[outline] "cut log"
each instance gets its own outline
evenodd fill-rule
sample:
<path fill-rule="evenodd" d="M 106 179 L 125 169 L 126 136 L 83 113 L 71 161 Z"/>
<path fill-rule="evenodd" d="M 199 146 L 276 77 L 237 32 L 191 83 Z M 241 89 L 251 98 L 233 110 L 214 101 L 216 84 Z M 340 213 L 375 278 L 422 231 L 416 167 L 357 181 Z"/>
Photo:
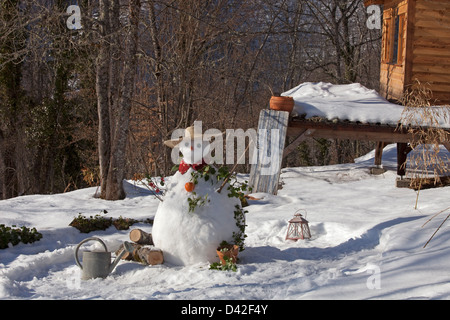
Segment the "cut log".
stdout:
<path fill-rule="evenodd" d="M 127 252 L 122 256 L 121 260 L 133 261 L 145 264 L 146 265 L 155 265 L 163 263 L 163 254 L 161 250 L 154 247 L 147 246 L 143 246 L 139 244 L 135 243 L 129 243 L 135 249 L 131 252 Z M 125 249 L 123 243 L 115 253 L 117 257 Z"/>
<path fill-rule="evenodd" d="M 138 248 L 137 253 L 140 262 L 145 264 L 152 265 L 162 264 L 163 262 L 163 254 L 161 250 L 159 249 L 153 248 L 143 247 L 139 249 Z"/>
<path fill-rule="evenodd" d="M 122 257 L 121 259 L 124 260 L 131 261 L 129 260 L 134 260 L 133 255 L 134 254 L 130 252 L 126 252 Z M 116 256 L 120 255 L 120 253 L 124 250 L 125 250 L 123 243 L 119 248 L 119 249 L 115 251 Z M 134 247 L 134 251 L 137 249 L 141 248 L 141 245 L 133 243 L 130 243 L 130 245 Z"/>
<path fill-rule="evenodd" d="M 142 262 L 139 256 L 138 252 L 142 247 L 143 246 L 137 245 L 137 247 L 133 250 L 132 254 L 132 258 L 131 260 L 138 262 Z"/>
<path fill-rule="evenodd" d="M 153 242 L 152 235 L 143 231 L 140 229 L 132 229 L 129 235 L 130 240 L 138 244 L 145 245 L 153 245 Z"/>

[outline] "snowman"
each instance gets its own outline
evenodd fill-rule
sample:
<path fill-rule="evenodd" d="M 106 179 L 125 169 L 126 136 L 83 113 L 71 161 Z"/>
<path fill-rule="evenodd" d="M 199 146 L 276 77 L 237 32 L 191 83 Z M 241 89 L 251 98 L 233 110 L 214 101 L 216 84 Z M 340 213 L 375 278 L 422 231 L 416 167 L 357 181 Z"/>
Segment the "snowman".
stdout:
<path fill-rule="evenodd" d="M 235 217 L 236 213 L 244 215 L 239 198 L 228 196 L 227 186 L 223 187 L 221 193 L 217 192 L 223 182 L 214 174 L 209 174 L 206 170 L 217 171 L 205 163 L 204 157 L 209 151 L 210 145 L 202 134 L 196 135 L 193 127 L 188 127 L 185 131 L 183 138 L 165 141 L 166 145 L 172 148 L 178 146 L 182 156 L 178 171 L 170 178 L 164 198 L 158 208 L 154 219 L 152 231 L 154 244 L 163 251 L 165 262 L 175 265 L 190 265 L 200 263 L 217 261 L 216 249 L 224 240 L 233 245 L 235 238 L 243 235 L 242 219 L 240 228 Z"/>

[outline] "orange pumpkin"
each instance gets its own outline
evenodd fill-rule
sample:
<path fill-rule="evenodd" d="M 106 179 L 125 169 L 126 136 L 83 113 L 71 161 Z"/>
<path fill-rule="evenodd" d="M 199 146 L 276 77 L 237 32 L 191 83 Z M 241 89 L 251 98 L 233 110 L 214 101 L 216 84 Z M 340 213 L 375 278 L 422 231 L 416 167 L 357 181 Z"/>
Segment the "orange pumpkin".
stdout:
<path fill-rule="evenodd" d="M 185 188 L 187 192 L 192 192 L 194 190 L 195 186 L 196 185 L 192 182 L 188 182 L 185 184 Z"/>

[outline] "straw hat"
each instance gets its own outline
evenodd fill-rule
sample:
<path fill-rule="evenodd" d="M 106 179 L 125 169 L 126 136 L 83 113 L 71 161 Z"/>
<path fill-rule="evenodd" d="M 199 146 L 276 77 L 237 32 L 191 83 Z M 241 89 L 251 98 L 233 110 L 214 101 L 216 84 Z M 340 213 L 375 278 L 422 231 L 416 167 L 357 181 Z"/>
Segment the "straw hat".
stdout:
<path fill-rule="evenodd" d="M 173 139 L 164 141 L 165 145 L 171 148 L 173 148 L 177 145 L 183 140 L 185 139 L 196 140 L 200 140 L 207 141 L 214 135 L 207 135 L 195 133 L 194 126 L 191 126 L 186 128 L 184 132 L 184 136 L 176 139 Z"/>

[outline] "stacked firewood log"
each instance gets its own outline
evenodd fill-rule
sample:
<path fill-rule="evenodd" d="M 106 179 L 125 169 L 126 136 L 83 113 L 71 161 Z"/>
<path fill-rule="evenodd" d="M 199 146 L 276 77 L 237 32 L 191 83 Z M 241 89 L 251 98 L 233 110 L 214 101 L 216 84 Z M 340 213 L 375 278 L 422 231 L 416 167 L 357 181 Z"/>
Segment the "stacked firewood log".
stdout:
<path fill-rule="evenodd" d="M 143 264 L 150 265 L 155 265 L 163 263 L 163 254 L 161 250 L 154 247 L 153 242 L 152 235 L 143 231 L 140 229 L 132 229 L 129 235 L 130 240 L 133 242 L 132 245 L 134 248 L 133 252 L 128 252 L 121 258 L 124 260 L 135 261 Z M 123 245 L 116 251 L 116 255 L 120 254 L 121 251 L 126 249 L 124 249 Z"/>

